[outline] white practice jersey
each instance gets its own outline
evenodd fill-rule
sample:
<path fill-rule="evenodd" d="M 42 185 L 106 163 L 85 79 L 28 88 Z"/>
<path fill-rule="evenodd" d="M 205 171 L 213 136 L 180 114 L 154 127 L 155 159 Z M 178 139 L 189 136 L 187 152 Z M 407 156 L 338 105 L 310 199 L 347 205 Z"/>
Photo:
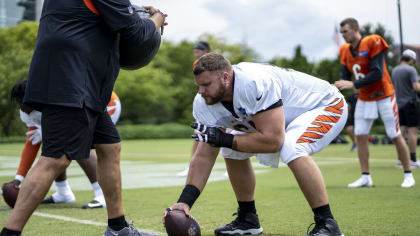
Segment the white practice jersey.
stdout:
<path fill-rule="evenodd" d="M 212 105 L 207 105 L 201 95 L 197 94 L 194 100 L 193 109 L 193 115 L 197 122 L 214 127 L 231 128 L 235 130 L 246 132 L 255 132 L 255 127 L 252 116 L 271 107 L 281 101 L 283 105 L 286 126 L 300 115 L 319 106 L 322 100 L 332 96 L 336 91 L 332 85 L 327 82 L 307 74 L 266 64 L 252 63 L 245 62 L 233 66 L 234 74 L 234 82 L 233 105 L 235 116 L 220 103 Z"/>
<path fill-rule="evenodd" d="M 28 114 L 24 112 L 21 110 L 19 110 L 20 114 L 20 118 L 23 123 L 28 127 L 40 127 L 41 125 L 41 121 L 42 113 L 38 111 L 34 110 L 30 113 Z"/>

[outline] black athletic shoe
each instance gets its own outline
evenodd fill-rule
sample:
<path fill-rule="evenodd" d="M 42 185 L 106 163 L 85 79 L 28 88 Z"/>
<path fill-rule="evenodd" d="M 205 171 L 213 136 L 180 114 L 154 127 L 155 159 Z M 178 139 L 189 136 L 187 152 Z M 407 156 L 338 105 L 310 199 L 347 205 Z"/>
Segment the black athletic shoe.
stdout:
<path fill-rule="evenodd" d="M 327 218 L 325 219 L 314 217 L 315 221 L 315 226 L 313 230 L 309 232 L 309 228 L 313 225 L 311 224 L 309 227 L 306 235 L 304 236 L 345 236 L 341 232 L 337 223 L 333 218 Z"/>
<path fill-rule="evenodd" d="M 46 198 L 40 203 L 43 204 L 54 204 L 55 202 L 52 196 L 50 196 Z"/>
<path fill-rule="evenodd" d="M 263 230 L 260 225 L 258 217 L 258 215 L 254 213 L 241 213 L 239 209 L 238 208 L 238 213 L 234 213 L 233 215 L 238 215 L 236 219 L 230 223 L 228 224 L 215 229 L 215 235 L 217 236 L 236 235 L 253 235 L 260 234 L 264 231 Z"/>

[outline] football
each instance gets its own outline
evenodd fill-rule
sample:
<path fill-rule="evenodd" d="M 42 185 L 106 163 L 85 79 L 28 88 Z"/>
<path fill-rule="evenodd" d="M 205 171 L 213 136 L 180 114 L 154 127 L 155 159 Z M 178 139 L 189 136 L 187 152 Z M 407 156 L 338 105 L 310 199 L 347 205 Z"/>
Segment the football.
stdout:
<path fill-rule="evenodd" d="M 136 70 L 141 68 L 149 64 L 157 53 L 159 49 L 161 42 L 161 38 L 160 29 L 154 33 L 152 37 L 146 41 L 133 44 L 132 42 L 126 42 L 125 38 L 120 38 L 119 51 L 120 49 L 120 67 L 125 70 Z M 133 5 L 133 11 L 138 14 L 142 18 L 149 18 L 150 14 L 148 10 L 144 8 L 137 6 Z"/>
<path fill-rule="evenodd" d="M 201 233 L 199 224 L 195 219 L 195 218 L 190 215 L 188 218 L 183 211 L 179 210 L 172 210 L 167 213 L 167 214 L 165 218 L 165 226 L 168 236 L 201 236 Z"/>
<path fill-rule="evenodd" d="M 11 183 L 4 183 L 2 187 L 2 194 L 5 202 L 12 208 L 13 208 L 16 202 L 18 195 L 19 191 L 19 187 L 15 187 L 17 186 Z"/>

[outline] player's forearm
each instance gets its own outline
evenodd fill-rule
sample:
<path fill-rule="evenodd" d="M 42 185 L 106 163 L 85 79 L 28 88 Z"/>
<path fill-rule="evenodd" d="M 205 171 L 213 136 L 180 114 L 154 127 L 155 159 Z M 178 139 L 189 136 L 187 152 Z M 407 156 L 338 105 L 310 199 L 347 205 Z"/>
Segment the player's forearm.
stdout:
<path fill-rule="evenodd" d="M 369 73 L 363 78 L 359 80 L 354 81 L 354 87 L 357 89 L 365 87 L 370 85 L 382 79 L 383 78 L 384 54 L 383 52 L 377 55 L 371 59 L 370 64 L 371 62 Z"/>
<path fill-rule="evenodd" d="M 284 133 L 268 133 L 254 132 L 256 133 L 251 133 L 244 135 L 235 135 L 233 143 L 233 149 L 243 152 L 252 153 L 273 153 L 278 152 L 281 148 L 284 142 Z"/>
<path fill-rule="evenodd" d="M 205 155 L 201 155 L 197 154 L 193 156 L 193 157 L 190 164 L 189 173 L 187 179 L 186 184 L 192 185 L 198 188 L 201 192 L 204 188 L 206 184 L 217 157 L 217 155 Z M 201 145 L 209 145 L 204 143 Z"/>

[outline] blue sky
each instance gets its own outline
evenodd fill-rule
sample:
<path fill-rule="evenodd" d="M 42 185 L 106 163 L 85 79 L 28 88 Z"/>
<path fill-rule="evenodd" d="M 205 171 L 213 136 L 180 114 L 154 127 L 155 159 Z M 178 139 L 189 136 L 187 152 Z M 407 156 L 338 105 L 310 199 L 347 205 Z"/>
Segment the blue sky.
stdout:
<path fill-rule="evenodd" d="M 397 0 L 291 0 L 185 0 L 175 1 L 171 0 L 147 1 L 132 0 L 133 3 L 141 5 L 152 5 L 169 14 L 168 21 L 169 25 L 165 30 L 164 38 L 177 43 L 182 39 L 195 40 L 204 33 L 210 33 L 223 38 L 232 43 L 245 42 L 260 54 L 262 61 L 268 60 L 275 56 L 291 57 L 295 46 L 299 44 L 303 46 L 303 52 L 311 60 L 318 60 L 324 58 L 334 58 L 339 51 L 333 40 L 334 26 L 343 19 L 350 16 L 359 20 L 359 24 L 371 23 L 375 25 L 380 22 L 390 31 L 397 43 L 399 43 L 399 36 L 397 6 Z M 404 43 L 420 45 L 420 31 L 418 27 L 420 4 L 420 0 L 401 0 Z"/>

